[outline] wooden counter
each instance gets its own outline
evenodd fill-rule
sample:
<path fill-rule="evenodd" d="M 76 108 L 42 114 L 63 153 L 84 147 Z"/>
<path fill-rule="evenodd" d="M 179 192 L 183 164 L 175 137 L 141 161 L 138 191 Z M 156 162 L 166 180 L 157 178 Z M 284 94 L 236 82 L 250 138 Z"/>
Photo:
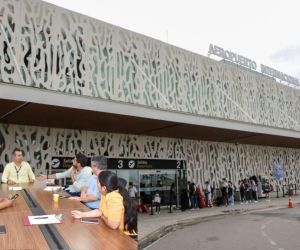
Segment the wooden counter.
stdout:
<path fill-rule="evenodd" d="M 12 192 L 21 194 L 14 203 L 13 207 L 7 208 L 0 211 L 0 225 L 5 225 L 8 233 L 0 235 L 0 249 L 49 249 L 49 245 L 43 233 L 38 225 L 24 226 L 22 220 L 24 216 L 32 215 L 36 208 L 27 204 L 25 196 L 30 195 L 40 208 L 42 208 L 46 214 L 63 214 L 64 218 L 62 223 L 53 225 L 70 249 L 106 249 L 110 250 L 127 249 L 137 249 L 137 242 L 132 239 L 119 230 L 113 230 L 109 228 L 102 222 L 98 224 L 90 224 L 82 223 L 78 220 L 72 218 L 71 213 L 72 210 L 88 211 L 91 210 L 78 201 L 70 200 L 66 198 L 60 199 L 58 203 L 54 203 L 52 199 L 54 192 L 49 192 L 43 190 L 46 186 L 45 182 L 37 181 L 35 184 L 21 185 L 26 190 L 27 194 L 23 191 L 14 191 Z M 6 183 L 0 186 L 0 197 L 7 196 L 9 193 Z M 65 195 L 65 191 L 60 191 L 61 195 Z"/>

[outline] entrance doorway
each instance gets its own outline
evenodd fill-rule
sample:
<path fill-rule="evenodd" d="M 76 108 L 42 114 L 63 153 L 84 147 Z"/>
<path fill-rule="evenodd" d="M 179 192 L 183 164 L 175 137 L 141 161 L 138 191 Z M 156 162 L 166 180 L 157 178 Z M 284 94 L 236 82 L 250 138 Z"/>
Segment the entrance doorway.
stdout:
<path fill-rule="evenodd" d="M 116 172 L 118 176 L 127 180 L 127 183 L 131 182 L 137 187 L 139 195 L 139 203 L 151 204 L 156 190 L 159 191 L 161 198 L 161 205 L 169 205 L 170 201 L 170 190 L 173 182 L 175 186 L 177 195 L 177 206 L 179 206 L 180 201 L 179 197 L 183 189 L 186 189 L 187 182 L 186 171 L 186 164 L 185 160 L 165 159 L 141 159 L 119 158 L 108 158 L 108 169 Z"/>
<path fill-rule="evenodd" d="M 139 170 L 140 190 L 140 194 L 141 202 L 145 204 L 151 204 L 155 193 L 157 191 L 159 192 L 161 199 L 161 205 L 170 205 L 170 193 L 171 185 L 174 183 L 176 189 L 177 197 L 176 203 L 178 208 L 180 201 L 180 194 L 186 185 L 185 170 Z"/>

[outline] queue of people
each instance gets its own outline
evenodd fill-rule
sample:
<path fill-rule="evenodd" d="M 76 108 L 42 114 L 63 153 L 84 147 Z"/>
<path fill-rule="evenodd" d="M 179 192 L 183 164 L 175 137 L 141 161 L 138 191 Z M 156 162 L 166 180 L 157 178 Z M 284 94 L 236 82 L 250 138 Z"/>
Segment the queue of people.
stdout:
<path fill-rule="evenodd" d="M 239 187 L 235 186 L 233 182 L 224 178 L 222 180 L 219 189 L 215 190 L 209 181 L 205 181 L 205 184 L 202 191 L 203 191 L 204 195 L 202 193 L 199 185 L 197 185 L 193 182 L 188 181 L 186 189 L 181 190 L 180 197 L 181 210 L 184 211 L 188 209 L 202 208 L 207 207 L 211 208 L 213 205 L 220 206 L 225 205 L 223 206 L 233 205 L 236 203 L 236 199 L 240 201 L 240 204 L 257 203 L 259 196 L 258 188 L 259 184 L 255 176 L 253 176 L 239 181 L 238 186 Z M 267 180 L 261 188 L 266 197 L 266 201 L 270 201 L 270 197 L 269 193 L 273 191 L 273 186 Z"/>
<path fill-rule="evenodd" d="M 92 210 L 88 212 L 83 212 L 75 210 L 70 213 L 76 219 L 87 217 L 96 217 L 101 219 L 109 228 L 118 229 L 131 236 L 137 236 L 137 212 L 135 200 L 132 197 L 132 193 L 136 193 L 136 189 L 134 190 L 131 182 L 130 189 L 131 196 L 126 188 L 127 181 L 121 178 L 118 178 L 116 174 L 107 170 L 107 159 L 103 156 L 94 156 L 91 160 L 91 167 L 87 166 L 88 162 L 88 158 L 83 154 L 79 153 L 74 156 L 72 167 L 65 171 L 65 172 L 47 175 L 38 174 L 37 179 L 41 181 L 48 179 L 59 179 L 69 177 L 73 183 L 65 189 L 70 195 L 70 200 L 81 202 Z M 12 153 L 13 161 L 5 166 L 2 177 L 2 182 L 11 185 L 19 183 L 33 183 L 36 179 L 31 167 L 27 162 L 23 161 L 23 154 L 21 150 L 17 148 Z M 9 198 L 0 198 L 0 210 L 12 206 L 14 201 Z"/>
<path fill-rule="evenodd" d="M 212 207 L 212 200 L 211 202 L 212 193 L 211 195 L 212 189 L 208 181 L 204 190 L 205 195 L 204 196 L 200 188 L 200 185 L 197 185 L 193 182 L 188 181 L 187 184 L 186 188 L 182 189 L 179 195 L 180 199 L 181 210 L 184 211 L 188 209 L 191 209 L 202 208 L 206 207 L 206 204 L 209 204 L 210 207 Z M 177 191 L 174 183 L 172 183 L 170 190 L 170 202 L 171 206 L 173 206 L 177 204 L 177 196 L 178 192 Z M 208 199 L 208 202 L 204 201 Z"/>

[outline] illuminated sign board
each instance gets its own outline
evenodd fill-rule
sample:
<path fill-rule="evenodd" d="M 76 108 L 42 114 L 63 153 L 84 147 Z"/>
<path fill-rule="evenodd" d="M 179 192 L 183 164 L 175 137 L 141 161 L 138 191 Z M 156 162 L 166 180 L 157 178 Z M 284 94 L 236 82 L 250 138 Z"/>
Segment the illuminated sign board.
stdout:
<path fill-rule="evenodd" d="M 243 56 L 222 48 L 218 46 L 211 44 L 209 46 L 209 55 L 215 55 L 224 59 L 225 60 L 229 61 L 242 66 L 249 69 L 257 71 L 257 65 L 255 61 L 250 59 Z M 299 80 L 296 78 L 281 72 L 277 70 L 261 64 L 260 67 L 261 71 L 260 71 L 262 74 L 270 76 L 294 85 L 300 87 Z"/>

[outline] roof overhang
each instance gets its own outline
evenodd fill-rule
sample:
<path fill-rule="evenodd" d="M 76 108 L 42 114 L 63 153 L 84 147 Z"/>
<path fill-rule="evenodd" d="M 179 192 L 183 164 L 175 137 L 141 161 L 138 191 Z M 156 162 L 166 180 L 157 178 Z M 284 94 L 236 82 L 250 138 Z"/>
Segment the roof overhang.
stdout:
<path fill-rule="evenodd" d="M 91 97 L 81 96 L 11 84 L 0 83 L 0 123 L 7 123 L 62 128 L 89 130 L 106 132 L 121 133 L 167 137 L 192 139 L 236 143 L 262 145 L 295 148 L 300 148 L 300 132 L 223 119 L 219 119 L 179 112 L 169 111 L 131 104 L 100 99 Z"/>

